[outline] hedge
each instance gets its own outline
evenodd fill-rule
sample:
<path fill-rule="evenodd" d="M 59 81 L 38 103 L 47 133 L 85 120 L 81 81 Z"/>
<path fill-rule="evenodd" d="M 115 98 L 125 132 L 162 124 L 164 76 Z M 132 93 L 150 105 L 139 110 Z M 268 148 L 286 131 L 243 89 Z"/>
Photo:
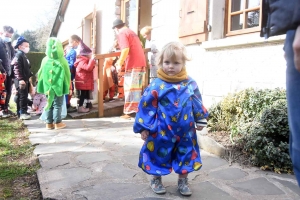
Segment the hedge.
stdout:
<path fill-rule="evenodd" d="M 44 52 L 30 52 L 27 54 L 26 55 L 30 62 L 31 66 L 31 71 L 35 76 L 38 71 L 40 67 L 42 59 L 46 56 Z"/>

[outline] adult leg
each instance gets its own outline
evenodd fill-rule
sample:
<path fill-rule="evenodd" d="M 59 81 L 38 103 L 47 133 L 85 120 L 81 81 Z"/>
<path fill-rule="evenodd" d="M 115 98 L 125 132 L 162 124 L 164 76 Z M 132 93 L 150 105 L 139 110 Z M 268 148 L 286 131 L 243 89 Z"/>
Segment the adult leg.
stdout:
<path fill-rule="evenodd" d="M 125 116 L 127 115 L 136 113 L 138 109 L 138 105 L 140 101 L 142 93 L 143 82 L 142 82 L 144 74 L 145 74 L 145 68 L 143 67 L 136 67 L 130 72 L 126 72 L 124 76 L 124 88 L 125 96 L 124 111 Z"/>
<path fill-rule="evenodd" d="M 294 54 L 292 46 L 294 39 L 295 35 L 295 31 L 288 31 L 286 35 L 285 48 L 284 46 L 287 65 L 286 76 L 286 86 L 287 94 L 288 110 L 288 114 L 290 133 L 290 155 L 293 165 L 295 174 L 299 185 L 300 185 L 300 127 L 300 105 L 299 107 L 300 101 L 300 72 L 296 70 L 294 62 Z"/>
<path fill-rule="evenodd" d="M 11 96 L 12 86 L 12 78 L 9 76 L 7 76 L 5 81 L 6 97 L 5 104 L 5 108 L 8 109 Z"/>

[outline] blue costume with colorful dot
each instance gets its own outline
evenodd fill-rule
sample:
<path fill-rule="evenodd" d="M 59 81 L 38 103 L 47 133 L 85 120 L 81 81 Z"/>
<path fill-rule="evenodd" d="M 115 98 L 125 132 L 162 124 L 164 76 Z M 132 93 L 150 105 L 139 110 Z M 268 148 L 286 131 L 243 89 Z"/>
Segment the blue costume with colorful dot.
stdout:
<path fill-rule="evenodd" d="M 140 101 L 133 128 L 135 133 L 140 133 L 144 130 L 149 130 L 149 135 L 141 149 L 140 153 L 138 166 L 143 169 L 146 173 L 157 176 L 166 175 L 172 172 L 172 168 L 177 174 L 185 174 L 199 170 L 202 166 L 199 147 L 197 140 L 195 125 L 202 125 L 208 116 L 208 112 L 203 105 L 201 95 L 197 84 L 192 78 L 188 77 L 187 79 L 176 83 L 171 83 L 164 81 L 159 78 L 155 79 L 145 90 Z"/>

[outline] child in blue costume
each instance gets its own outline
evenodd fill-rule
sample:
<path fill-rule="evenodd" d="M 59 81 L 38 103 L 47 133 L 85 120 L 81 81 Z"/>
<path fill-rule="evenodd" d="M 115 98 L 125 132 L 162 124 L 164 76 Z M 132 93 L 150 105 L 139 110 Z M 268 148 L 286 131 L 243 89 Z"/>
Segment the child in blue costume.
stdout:
<path fill-rule="evenodd" d="M 179 175 L 178 184 L 178 189 L 181 194 L 187 196 L 192 194 L 188 185 L 188 181 L 187 177 L 189 173 L 200 169 L 202 165 L 200 154 L 199 146 L 197 142 L 196 130 L 202 130 L 207 124 L 208 113 L 203 104 L 200 92 L 196 82 L 192 78 L 187 75 L 185 63 L 188 59 L 185 47 L 181 44 L 177 42 L 171 42 L 164 46 L 157 59 L 157 66 L 159 67 L 157 72 L 158 76 L 145 90 L 142 96 L 137 112 L 133 129 L 135 133 L 141 133 L 141 137 L 145 142 L 140 152 L 139 161 L 139 167 L 148 174 L 154 175 L 150 185 L 153 191 L 158 194 L 162 194 L 166 192 L 161 180 L 161 176 L 169 174 L 174 170 Z"/>

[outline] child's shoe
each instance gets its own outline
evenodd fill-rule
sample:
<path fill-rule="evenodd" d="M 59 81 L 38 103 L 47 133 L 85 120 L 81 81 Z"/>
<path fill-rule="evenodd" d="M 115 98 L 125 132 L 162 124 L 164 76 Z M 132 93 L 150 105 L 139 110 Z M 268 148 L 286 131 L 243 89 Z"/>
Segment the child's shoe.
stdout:
<path fill-rule="evenodd" d="M 7 111 L 9 110 L 3 110 L 2 115 L 3 118 L 7 118 L 11 116 L 11 114 Z"/>
<path fill-rule="evenodd" d="M 66 127 L 66 124 L 61 122 L 60 123 L 54 124 L 56 131 L 58 129 L 62 129 Z"/>
<path fill-rule="evenodd" d="M 67 113 L 75 112 L 77 109 L 75 107 L 69 106 L 71 107 L 67 108 Z"/>
<path fill-rule="evenodd" d="M 86 104 L 86 108 L 89 108 L 90 110 L 94 107 L 93 106 L 91 102 L 89 102 Z"/>
<path fill-rule="evenodd" d="M 193 193 L 192 192 L 189 187 L 188 184 L 188 178 L 179 178 L 178 181 L 178 189 L 180 193 L 184 196 L 189 196 Z"/>
<path fill-rule="evenodd" d="M 21 120 L 26 120 L 31 119 L 31 115 L 27 113 L 23 114 L 21 114 L 20 117 Z"/>
<path fill-rule="evenodd" d="M 54 129 L 54 124 L 46 124 L 46 129 L 49 130 Z"/>
<path fill-rule="evenodd" d="M 85 113 L 89 112 L 89 108 L 85 108 L 82 106 L 78 107 L 78 108 L 77 112 L 80 113 Z"/>
<path fill-rule="evenodd" d="M 159 177 L 153 177 L 151 181 L 150 182 L 151 189 L 157 194 L 165 194 L 166 192 L 166 190 L 162 183 L 161 176 Z"/>

